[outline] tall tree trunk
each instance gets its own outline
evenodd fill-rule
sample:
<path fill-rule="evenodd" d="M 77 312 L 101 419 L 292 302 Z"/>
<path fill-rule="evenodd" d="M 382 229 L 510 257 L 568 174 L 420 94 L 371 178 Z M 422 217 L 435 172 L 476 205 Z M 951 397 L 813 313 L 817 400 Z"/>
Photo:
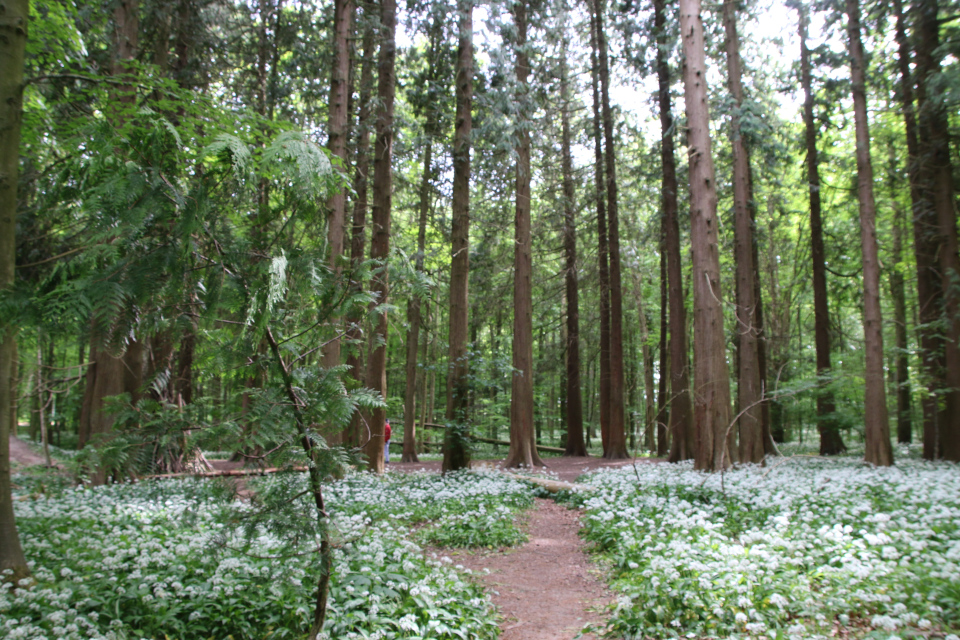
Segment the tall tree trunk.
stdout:
<path fill-rule="evenodd" d="M 668 319 L 667 310 L 668 306 L 667 261 L 663 228 L 663 219 L 661 214 L 660 288 L 660 327 L 659 350 L 659 373 L 656 420 L 656 455 L 661 458 L 669 453 L 668 442 L 669 407 L 667 397 L 669 393 L 669 386 Z"/>
<path fill-rule="evenodd" d="M 529 55 L 526 49 L 528 20 L 526 0 L 520 0 L 512 5 L 516 28 L 515 53 L 519 114 L 515 196 L 516 200 L 515 223 L 514 304 L 512 362 L 514 372 L 512 376 L 511 395 L 510 447 L 504 467 L 525 467 L 543 466 L 535 445 L 533 412 L 532 293 L 531 213 L 531 180 L 528 79 L 530 71 Z"/>
<path fill-rule="evenodd" d="M 863 272 L 864 306 L 863 317 L 865 348 L 865 459 L 868 463 L 884 466 L 894 464 L 889 434 L 883 366 L 883 343 L 879 285 L 880 273 L 876 232 L 876 217 L 867 112 L 864 59 L 861 37 L 859 0 L 846 0 L 846 7 L 856 134 L 856 149 Z"/>
<path fill-rule="evenodd" d="M 419 346 L 419 336 L 422 322 L 420 297 L 413 294 L 408 301 L 407 312 L 406 371 L 404 411 L 404 421 L 402 462 L 418 462 L 416 446 L 416 399 L 417 383 L 419 379 L 417 357 Z M 424 269 L 426 226 L 430 205 L 434 175 L 432 158 L 434 138 L 437 132 L 437 108 L 432 104 L 427 106 L 424 130 L 425 144 L 423 154 L 423 165 L 419 197 L 417 254 L 415 260 L 415 268 L 418 273 L 422 273 Z M 433 85 L 437 82 L 436 60 L 441 32 L 439 19 L 434 16 L 429 35 L 430 43 L 427 82 Z"/>
<path fill-rule="evenodd" d="M 912 208 L 912 220 L 914 235 L 914 250 L 917 276 L 918 316 L 917 329 L 921 368 L 927 391 L 921 402 L 923 417 L 922 431 L 923 457 L 932 461 L 940 456 L 938 437 L 939 424 L 947 419 L 938 403 L 938 392 L 942 387 L 944 366 L 943 337 L 935 326 L 938 321 L 942 292 L 936 266 L 938 247 L 938 227 L 934 212 L 921 187 L 919 138 L 914 101 L 914 82 L 910 69 L 911 55 L 904 24 L 904 14 L 901 0 L 893 0 L 896 17 L 896 38 L 898 45 L 898 64 L 900 75 L 898 90 L 904 120 L 908 155 L 908 175 Z"/>
<path fill-rule="evenodd" d="M 643 373 L 644 385 L 644 409 L 643 428 L 644 446 L 647 451 L 656 452 L 656 447 L 654 439 L 657 408 L 654 390 L 653 359 L 649 333 L 649 321 L 643 299 L 642 278 L 637 270 L 635 276 L 635 295 L 639 323 L 641 347 L 641 356 L 644 369 Z M 635 446 L 631 442 L 631 449 Z"/>
<path fill-rule="evenodd" d="M 567 434 L 564 456 L 587 456 L 584 438 L 582 400 L 580 377 L 579 289 L 577 268 L 575 191 L 571 150 L 570 115 L 569 111 L 570 93 L 566 55 L 568 43 L 564 35 L 560 60 L 561 68 L 561 106 L 563 201 L 564 223 L 563 230 L 565 269 L 566 326 L 565 359 L 566 428 Z"/>
<path fill-rule="evenodd" d="M 768 377 L 767 350 L 768 346 L 764 323 L 762 288 L 760 276 L 759 243 L 756 234 L 754 234 L 752 246 L 754 273 L 755 301 L 754 326 L 757 332 L 758 362 L 762 393 L 765 397 L 769 390 Z M 761 412 L 761 424 L 764 455 L 776 455 L 777 451 L 771 431 L 770 401 L 766 400 L 760 404 Z M 758 229 L 756 221 L 757 205 L 753 195 L 752 176 L 751 172 L 750 186 L 751 202 L 751 222 L 754 232 Z"/>
<path fill-rule="evenodd" d="M 606 184 L 604 167 L 598 48 L 596 16 L 591 2 L 591 73 L 593 97 L 593 131 L 595 158 L 595 170 L 594 174 L 598 230 L 598 262 L 600 291 L 599 326 L 600 339 L 598 383 L 599 401 L 599 419 L 602 450 L 606 452 L 609 446 L 610 410 L 611 405 L 610 386 L 610 295 L 609 250 L 606 199 Z"/>
<path fill-rule="evenodd" d="M 0 181 L 0 289 L 11 288 L 14 283 L 16 248 L 16 219 L 24 60 L 29 10 L 29 0 L 9 0 L 5 3 L 4 22 L 4 37 L 0 39 L 0 58 L 4 61 L 0 68 L 0 176 L 5 176 Z M 12 575 L 3 579 L 14 584 L 30 575 L 17 530 L 13 508 L 9 453 L 9 438 L 16 433 L 16 418 L 11 409 L 16 391 L 10 383 L 15 376 L 14 365 L 16 358 L 16 328 L 0 326 L 0 571 L 12 571 Z"/>
<path fill-rule="evenodd" d="M 469 264 L 470 178 L 470 141 L 472 126 L 473 45 L 472 0 L 460 0 L 458 4 L 459 24 L 458 53 L 456 67 L 456 90 L 457 108 L 453 155 L 454 177 L 452 201 L 451 261 L 449 331 L 449 363 L 447 413 L 448 428 L 445 435 L 443 470 L 458 470 L 469 466 L 469 450 L 464 439 L 468 422 L 469 366 L 467 356 Z"/>
<path fill-rule="evenodd" d="M 392 154 L 394 115 L 396 41 L 396 0 L 381 0 L 380 49 L 378 59 L 378 99 L 374 153 L 374 167 L 371 252 L 371 258 L 380 262 L 381 266 L 374 277 L 371 288 L 379 306 L 388 303 L 389 287 L 387 264 L 390 245 L 392 190 Z M 376 317 L 367 370 L 367 387 L 379 393 L 385 402 L 387 398 L 386 351 L 388 324 L 386 313 L 381 311 Z M 382 408 L 371 411 L 368 419 L 369 437 L 363 447 L 370 469 L 381 474 L 384 469 L 384 425 L 387 411 Z"/>
<path fill-rule="evenodd" d="M 352 30 L 354 7 L 353 0 L 334 0 L 334 35 L 328 120 L 329 139 L 328 146 L 331 156 L 339 158 L 346 168 L 348 161 L 347 145 L 349 130 L 348 110 L 352 89 L 350 81 L 351 63 L 349 40 Z M 328 199 L 327 224 L 327 237 L 329 256 L 329 263 L 335 274 L 341 274 L 341 258 L 344 252 L 346 208 L 346 191 L 338 190 Z M 341 365 L 341 347 L 340 338 L 335 336 L 324 346 L 323 368 L 330 369 Z"/>
<path fill-rule="evenodd" d="M 907 320 L 904 277 L 900 269 L 903 256 L 904 210 L 896 201 L 898 174 L 896 151 L 891 141 L 889 147 L 888 185 L 893 203 L 893 237 L 891 262 L 889 276 L 889 286 L 894 309 L 895 347 L 894 385 L 897 401 L 897 439 L 899 443 L 908 444 L 912 441 L 911 401 L 907 337 Z"/>
<path fill-rule="evenodd" d="M 801 4 L 799 11 L 799 32 L 801 51 L 801 81 L 805 98 L 803 110 L 805 129 L 807 178 L 809 190 L 812 268 L 813 272 L 815 345 L 817 374 L 822 386 L 830 377 L 831 363 L 830 327 L 826 275 L 826 263 L 823 236 L 818 153 L 816 143 L 817 129 L 814 120 L 810 53 L 806 45 L 808 17 L 806 8 Z M 820 437 L 820 455 L 837 455 L 846 450 L 838 427 L 834 397 L 830 389 L 822 388 L 817 395 L 817 424 Z"/>
<path fill-rule="evenodd" d="M 670 442 L 669 461 L 674 462 L 694 458 L 695 442 L 690 390 L 686 312 L 682 270 L 681 246 L 678 216 L 678 186 L 674 148 L 674 126 L 670 88 L 669 53 L 664 0 L 654 0 L 657 45 L 657 70 L 659 85 L 658 97 L 661 127 L 661 159 L 662 165 L 661 198 L 663 232 L 667 266 L 669 311 L 670 392 L 669 411 Z"/>
<path fill-rule="evenodd" d="M 353 183 L 353 188 L 356 195 L 353 204 L 351 239 L 351 264 L 355 274 L 364 260 L 365 248 L 365 231 L 368 202 L 368 177 L 370 166 L 369 152 L 370 132 L 372 127 L 371 116 L 371 99 L 376 47 L 373 25 L 373 16 L 365 15 L 362 43 L 362 59 L 359 94 L 359 112 L 357 122 L 356 158 Z M 345 342 L 351 346 L 346 361 L 352 376 L 359 382 L 363 380 L 362 335 L 361 324 L 363 320 L 361 311 L 358 309 L 348 315 Z M 341 442 L 347 447 L 358 447 L 362 444 L 361 435 L 363 418 L 357 411 L 341 436 Z M 351 287 L 356 291 L 363 289 L 363 284 L 354 274 L 351 279 Z M 363 4 L 365 14 L 373 9 L 370 4 Z"/>
<path fill-rule="evenodd" d="M 602 114 L 605 145 L 605 185 L 606 189 L 609 239 L 610 320 L 609 351 L 610 355 L 609 386 L 609 438 L 602 456 L 607 459 L 621 459 L 628 456 L 625 427 L 622 288 L 619 231 L 618 204 L 613 119 L 609 95 L 609 63 L 603 19 L 604 9 L 603 0 L 594 0 L 601 93 Z"/>
<path fill-rule="evenodd" d="M 45 463 L 48 467 L 52 466 L 49 448 L 49 437 L 48 426 L 46 416 L 46 411 L 48 399 L 46 386 L 43 373 L 44 365 L 41 334 L 38 329 L 37 340 L 36 373 L 35 372 L 36 388 L 36 392 L 39 400 L 37 404 L 39 428 Z"/>
<path fill-rule="evenodd" d="M 730 135 L 733 154 L 736 275 L 736 331 L 739 339 L 738 364 L 739 457 L 742 462 L 759 462 L 763 460 L 764 452 L 760 404 L 763 394 L 759 368 L 758 332 L 754 322 L 756 313 L 753 223 L 749 173 L 749 151 L 741 133 L 740 114 L 743 104 L 742 71 L 737 24 L 735 0 L 723 0 L 723 17 L 726 39 L 728 87 L 735 103 L 730 122 Z"/>
<path fill-rule="evenodd" d="M 937 440 L 943 459 L 960 462 L 960 284 L 960 256 L 958 252 L 957 213 L 954 193 L 952 164 L 950 155 L 949 120 L 942 100 L 935 85 L 940 68 L 938 2 L 934 0 L 920 0 L 916 5 L 916 52 L 918 99 L 920 182 L 925 198 L 932 208 L 931 222 L 935 223 L 939 242 L 938 263 L 943 300 L 942 309 L 945 331 L 944 352 L 944 378 L 943 401 L 946 408 L 938 425 Z"/>
<path fill-rule="evenodd" d="M 721 470 L 731 463 L 730 393 L 721 302 L 716 183 L 710 136 L 704 44 L 700 0 L 680 0 L 680 20 L 685 63 L 683 72 L 688 131 L 692 264 L 694 300 L 694 423 L 697 429 L 695 468 L 706 471 Z"/>

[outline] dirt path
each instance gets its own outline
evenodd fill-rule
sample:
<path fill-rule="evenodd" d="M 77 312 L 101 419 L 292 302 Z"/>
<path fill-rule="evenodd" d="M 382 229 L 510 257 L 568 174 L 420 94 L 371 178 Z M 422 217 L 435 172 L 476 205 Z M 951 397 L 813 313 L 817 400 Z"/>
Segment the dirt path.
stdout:
<path fill-rule="evenodd" d="M 9 437 L 10 455 L 10 461 L 13 468 L 38 465 L 45 465 L 45 460 L 43 456 L 34 452 L 28 444 L 12 435 Z"/>
<path fill-rule="evenodd" d="M 578 533 L 580 526 L 578 512 L 557 504 L 551 500 L 537 499 L 528 526 L 529 542 L 520 548 L 478 553 L 465 551 L 443 552 L 457 563 L 478 572 L 489 569 L 489 574 L 479 573 L 478 578 L 490 592 L 502 615 L 500 640 L 573 640 L 586 624 L 603 622 L 603 607 L 613 599 L 599 578 L 597 566 L 585 555 Z M 583 635 L 587 639 L 596 639 L 595 635 Z"/>

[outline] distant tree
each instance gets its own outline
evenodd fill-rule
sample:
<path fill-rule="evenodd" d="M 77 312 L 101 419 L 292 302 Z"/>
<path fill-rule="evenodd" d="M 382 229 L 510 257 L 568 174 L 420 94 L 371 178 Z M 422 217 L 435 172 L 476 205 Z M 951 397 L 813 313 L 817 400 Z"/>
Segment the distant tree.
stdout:
<path fill-rule="evenodd" d="M 353 187 L 354 193 L 351 234 L 351 270 L 355 274 L 365 259 L 366 229 L 366 220 L 368 204 L 370 157 L 370 135 L 373 125 L 372 96 L 377 45 L 375 41 L 373 7 L 372 3 L 363 3 L 364 14 L 362 42 L 362 56 L 359 89 L 359 108 L 357 117 Z M 362 333 L 360 326 L 362 316 L 358 309 L 348 316 L 345 341 L 352 345 L 345 360 L 351 375 L 357 383 L 364 380 L 363 364 Z M 361 414 L 356 413 L 340 437 L 342 443 L 351 447 L 358 447 L 361 443 Z M 363 283 L 353 277 L 351 285 L 356 292 L 363 288 Z"/>
<path fill-rule="evenodd" d="M 580 366 L 579 289 L 578 284 L 576 239 L 577 235 L 575 190 L 571 149 L 570 112 L 570 83 L 567 59 L 568 37 L 565 30 L 562 36 L 560 57 L 562 153 L 564 271 L 566 302 L 566 342 L 565 346 L 566 418 L 567 437 L 564 455 L 573 456 L 586 456 L 587 452 L 584 440 Z"/>
<path fill-rule="evenodd" d="M 876 213 L 873 189 L 873 174 L 870 153 L 870 143 L 867 113 L 864 57 L 861 36 L 859 0 L 846 0 L 847 25 L 856 134 L 856 149 L 863 272 L 863 311 L 865 371 L 865 461 L 876 465 L 887 466 L 893 464 L 892 446 L 890 441 L 884 381 L 882 321 L 880 305 L 880 272 L 876 232 Z"/>
<path fill-rule="evenodd" d="M 700 0 L 680 0 L 679 8 L 684 58 L 683 74 L 688 131 L 692 268 L 694 299 L 694 424 L 697 431 L 697 445 L 695 453 L 695 468 L 707 471 L 721 470 L 730 465 L 735 435 L 730 424 L 730 393 L 721 300 L 716 183 L 710 136 L 703 26 Z"/>
<path fill-rule="evenodd" d="M 938 425 L 945 417 L 938 401 L 938 392 L 943 382 L 943 336 L 935 326 L 938 321 L 941 291 L 936 271 L 937 237 L 937 226 L 932 208 L 924 197 L 921 187 L 919 145 L 915 104 L 914 75 L 911 71 L 911 51 L 906 32 L 904 9 L 901 0 L 892 0 L 896 22 L 895 31 L 898 48 L 898 69 L 900 73 L 897 91 L 904 123 L 907 152 L 907 168 L 911 206 L 917 289 L 917 331 L 922 378 L 927 389 L 921 400 L 923 457 L 930 460 L 939 458 Z"/>
<path fill-rule="evenodd" d="M 817 377 L 823 382 L 829 378 L 831 369 L 830 321 L 826 277 L 826 262 L 823 236 L 822 209 L 820 189 L 819 161 L 817 147 L 817 127 L 814 119 L 811 63 L 807 40 L 809 18 L 806 4 L 801 2 L 796 5 L 799 15 L 799 32 L 801 55 L 801 84 L 804 94 L 803 117 L 805 129 L 806 169 L 809 196 L 811 253 L 814 301 L 814 323 Z M 820 437 L 820 455 L 837 455 L 846 450 L 837 422 L 835 401 L 832 391 L 825 388 L 818 391 L 817 399 L 817 424 Z"/>
<path fill-rule="evenodd" d="M 605 192 L 607 200 L 610 292 L 609 381 L 609 436 L 602 456 L 608 460 L 628 457 L 625 424 L 625 406 L 622 292 L 618 203 L 613 118 L 609 94 L 610 81 L 608 55 L 604 23 L 604 0 L 594 0 L 595 24 L 598 54 L 604 141 L 605 173 Z"/>
<path fill-rule="evenodd" d="M 12 0 L 5 3 L 3 36 L 0 40 L 0 60 L 4 61 L 0 68 L 0 294 L 13 287 L 16 261 L 16 237 L 22 110 L 24 59 L 29 17 L 29 0 Z M 11 384 L 15 374 L 14 367 L 16 360 L 16 328 L 0 318 L 0 572 L 12 571 L 12 576 L 3 579 L 17 585 L 20 580 L 28 577 L 30 573 L 21 545 L 14 517 L 10 471 L 9 443 L 11 435 L 16 435 L 16 416 L 11 409 L 17 391 Z"/>
<path fill-rule="evenodd" d="M 598 48 L 597 21 L 594 0 L 591 0 L 590 10 L 591 30 L 591 65 L 594 159 L 594 180 L 598 235 L 599 319 L 599 358 L 598 389 L 599 421 L 602 450 L 607 452 L 609 444 L 611 405 L 610 332 L 610 294 L 609 245 L 605 169 L 604 162 L 600 83 L 600 68 Z"/>

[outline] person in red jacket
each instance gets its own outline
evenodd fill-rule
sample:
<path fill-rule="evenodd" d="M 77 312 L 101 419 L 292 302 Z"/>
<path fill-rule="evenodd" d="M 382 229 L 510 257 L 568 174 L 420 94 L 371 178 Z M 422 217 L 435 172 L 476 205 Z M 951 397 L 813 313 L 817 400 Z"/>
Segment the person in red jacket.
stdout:
<path fill-rule="evenodd" d="M 389 453 L 389 444 L 391 437 L 391 427 L 389 421 L 387 420 L 384 427 L 384 460 L 387 464 L 390 458 Z"/>

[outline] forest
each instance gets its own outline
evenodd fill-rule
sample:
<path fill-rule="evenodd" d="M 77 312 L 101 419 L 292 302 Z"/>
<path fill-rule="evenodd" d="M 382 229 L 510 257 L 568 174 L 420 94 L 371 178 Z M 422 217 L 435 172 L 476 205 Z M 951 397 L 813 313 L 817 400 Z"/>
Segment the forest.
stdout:
<path fill-rule="evenodd" d="M 947 638 L 960 635 L 960 137 L 960 1 L 947 0 L 218 0 L 0 0 L 0 638 L 519 638 Z M 550 630 L 509 609 L 491 553 L 523 565 L 551 517 L 572 527 L 569 543 L 609 597 L 565 596 L 585 608 L 576 629 Z M 562 597 L 562 562 L 555 559 L 541 579 Z"/>

